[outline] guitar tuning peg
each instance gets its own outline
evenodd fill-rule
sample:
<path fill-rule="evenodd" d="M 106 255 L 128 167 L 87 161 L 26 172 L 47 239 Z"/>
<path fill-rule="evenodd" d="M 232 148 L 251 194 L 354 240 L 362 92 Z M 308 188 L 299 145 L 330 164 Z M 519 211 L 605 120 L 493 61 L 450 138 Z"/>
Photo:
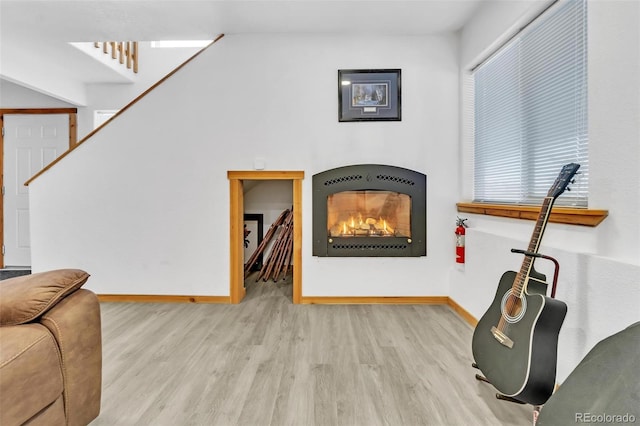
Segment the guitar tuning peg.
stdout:
<path fill-rule="evenodd" d="M 567 191 L 571 191 L 571 188 L 569 187 L 566 188 Z"/>
<path fill-rule="evenodd" d="M 572 184 L 575 184 L 576 180 L 575 182 L 575 179 L 573 179 L 569 182 Z"/>

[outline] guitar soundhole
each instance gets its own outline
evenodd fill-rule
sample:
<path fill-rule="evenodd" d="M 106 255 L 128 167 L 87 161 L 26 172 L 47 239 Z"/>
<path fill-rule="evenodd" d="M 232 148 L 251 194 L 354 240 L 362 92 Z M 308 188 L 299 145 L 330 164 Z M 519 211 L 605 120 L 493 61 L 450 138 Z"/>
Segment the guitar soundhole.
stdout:
<path fill-rule="evenodd" d="M 501 307 L 502 315 L 505 320 L 510 323 L 515 323 L 519 321 L 524 317 L 526 310 L 526 299 L 515 294 L 514 295 L 511 289 L 505 293 L 502 299 L 501 303 Z"/>

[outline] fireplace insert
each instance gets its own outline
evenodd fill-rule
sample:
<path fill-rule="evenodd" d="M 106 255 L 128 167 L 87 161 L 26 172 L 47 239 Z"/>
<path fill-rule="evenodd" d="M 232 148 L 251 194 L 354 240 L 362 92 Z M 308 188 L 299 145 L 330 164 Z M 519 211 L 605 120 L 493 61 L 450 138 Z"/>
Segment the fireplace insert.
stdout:
<path fill-rule="evenodd" d="M 334 169 L 313 175 L 313 256 L 362 257 L 378 256 L 393 257 L 417 257 L 426 255 L 426 175 L 415 171 L 388 165 L 367 164 L 347 166 Z"/>

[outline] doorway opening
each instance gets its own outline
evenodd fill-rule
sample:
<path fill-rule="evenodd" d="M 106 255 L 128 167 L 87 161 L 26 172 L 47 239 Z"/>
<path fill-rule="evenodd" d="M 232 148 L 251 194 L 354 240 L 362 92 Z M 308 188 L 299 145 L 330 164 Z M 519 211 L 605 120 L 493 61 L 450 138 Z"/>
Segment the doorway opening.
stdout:
<path fill-rule="evenodd" d="M 292 184 L 293 232 L 292 277 L 292 300 L 295 305 L 301 303 L 302 294 L 301 290 L 302 236 L 302 180 L 304 176 L 304 171 L 229 171 L 227 175 L 230 183 L 230 303 L 235 304 L 240 303 L 246 294 L 244 283 L 244 187 L 245 181 L 280 180 L 290 180 Z"/>
<path fill-rule="evenodd" d="M 10 200 L 5 196 L 0 213 L 0 243 L 2 247 L 0 254 L 0 268 L 13 267 L 25 268 L 30 266 L 30 252 L 28 214 L 27 187 L 22 185 L 33 175 L 64 152 L 74 147 L 77 140 L 77 108 L 53 108 L 31 109 L 18 108 L 16 109 L 0 109 L 0 126 L 4 130 L 0 136 L 0 185 L 5 195 L 16 195 Z M 60 145 L 55 141 L 59 124 L 55 117 L 67 116 L 64 132 L 69 132 Z M 36 152 L 32 153 L 23 142 L 30 139 L 42 141 L 41 145 L 35 146 Z M 8 140 L 12 149 L 12 153 L 5 152 Z M 5 170 L 8 160 L 12 161 L 10 170 Z M 11 121 L 12 129 L 7 129 L 7 121 Z M 19 147 L 15 142 L 20 140 Z M 9 207 L 11 212 L 5 212 Z"/>

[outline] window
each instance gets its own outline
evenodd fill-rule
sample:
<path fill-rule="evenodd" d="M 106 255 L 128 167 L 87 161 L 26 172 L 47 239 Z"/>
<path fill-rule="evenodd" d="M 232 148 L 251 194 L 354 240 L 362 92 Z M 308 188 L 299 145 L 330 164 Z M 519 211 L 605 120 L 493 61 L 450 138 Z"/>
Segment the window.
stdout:
<path fill-rule="evenodd" d="M 163 41 L 151 41 L 151 48 L 202 48 L 212 43 L 213 40 L 165 40 Z"/>
<path fill-rule="evenodd" d="M 94 112 L 94 129 L 98 128 L 99 127 L 119 112 L 119 110 L 97 110 L 95 111 Z"/>
<path fill-rule="evenodd" d="M 587 48 L 586 0 L 570 0 L 556 3 L 477 68 L 473 74 L 474 108 L 474 166 L 474 202 L 521 204 L 540 204 L 564 165 L 571 162 L 579 163 L 581 173 L 575 184 L 556 201 L 557 205 L 586 207 L 588 199 Z"/>

